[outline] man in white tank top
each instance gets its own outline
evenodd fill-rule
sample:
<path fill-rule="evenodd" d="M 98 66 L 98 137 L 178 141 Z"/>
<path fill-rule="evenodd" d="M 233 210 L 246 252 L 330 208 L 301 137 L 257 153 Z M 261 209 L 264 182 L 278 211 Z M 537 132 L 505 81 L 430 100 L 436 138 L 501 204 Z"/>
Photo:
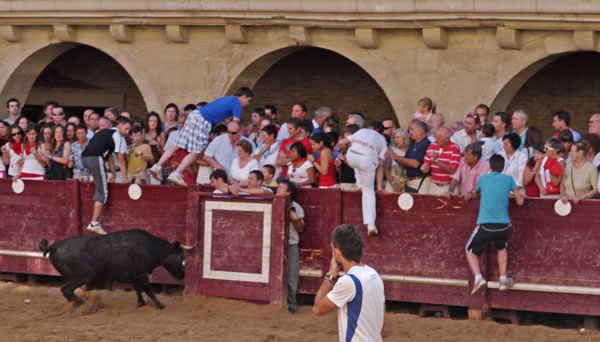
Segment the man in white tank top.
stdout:
<path fill-rule="evenodd" d="M 344 224 L 337 227 L 332 234 L 332 243 L 333 253 L 329 270 L 316 296 L 313 311 L 317 316 L 324 315 L 338 308 L 338 318 L 339 341 L 366 342 L 375 342 L 382 341 L 381 335 L 385 322 L 385 301 L 383 281 L 375 270 L 361 262 L 362 256 L 362 239 L 360 231 L 353 225 Z M 346 274 L 338 277 L 340 265 Z"/>

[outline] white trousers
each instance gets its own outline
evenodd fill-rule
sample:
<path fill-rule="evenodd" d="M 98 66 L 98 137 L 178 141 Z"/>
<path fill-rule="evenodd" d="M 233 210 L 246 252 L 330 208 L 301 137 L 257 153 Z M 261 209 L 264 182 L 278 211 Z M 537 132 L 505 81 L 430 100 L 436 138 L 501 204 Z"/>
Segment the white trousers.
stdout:
<path fill-rule="evenodd" d="M 346 156 L 347 162 L 350 167 L 354 168 L 357 182 L 360 182 L 362 194 L 362 202 L 363 224 L 375 224 L 376 218 L 376 204 L 375 191 L 374 189 L 377 165 L 370 161 L 366 156 L 355 153 L 354 154 L 351 149 Z"/>

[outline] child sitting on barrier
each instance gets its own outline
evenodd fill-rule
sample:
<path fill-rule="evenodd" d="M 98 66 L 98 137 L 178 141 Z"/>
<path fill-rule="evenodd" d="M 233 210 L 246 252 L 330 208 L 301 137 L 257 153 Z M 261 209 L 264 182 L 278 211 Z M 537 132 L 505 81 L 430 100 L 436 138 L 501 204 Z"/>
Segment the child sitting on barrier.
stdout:
<path fill-rule="evenodd" d="M 479 214 L 476 226 L 466 246 L 466 254 L 468 263 L 475 277 L 473 289 L 471 294 L 475 295 L 487 286 L 487 282 L 481 275 L 479 263 L 479 257 L 489 246 L 493 242 L 498 254 L 498 264 L 500 276 L 499 290 L 504 291 L 512 287 L 514 283 L 513 279 L 506 276 L 507 262 L 507 253 L 506 248 L 509 231 L 511 226 L 508 214 L 508 198 L 512 191 L 518 206 L 524 205 L 524 198 L 518 193 L 518 188 L 511 176 L 501 174 L 504 167 L 504 158 L 496 154 L 491 157 L 489 161 L 492 172 L 481 176 L 477 184 L 476 189 L 465 195 L 466 202 L 480 194 L 481 196 Z"/>

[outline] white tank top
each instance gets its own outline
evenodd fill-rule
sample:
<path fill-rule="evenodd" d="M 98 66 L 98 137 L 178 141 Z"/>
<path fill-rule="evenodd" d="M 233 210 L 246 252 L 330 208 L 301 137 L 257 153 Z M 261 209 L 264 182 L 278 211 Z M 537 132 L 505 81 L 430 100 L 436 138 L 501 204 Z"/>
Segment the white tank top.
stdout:
<path fill-rule="evenodd" d="M 33 153 L 28 154 L 28 155 L 24 153 L 24 163 L 22 171 L 22 173 L 28 173 L 32 174 L 45 175 L 45 171 L 44 166 L 41 165 L 35 157 Z M 38 155 L 41 155 L 41 148 L 39 147 L 38 146 L 37 151 Z"/>
<path fill-rule="evenodd" d="M 7 148 L 9 152 L 10 158 L 8 174 L 12 176 L 16 175 L 19 171 L 19 169 L 17 165 L 16 165 L 18 161 L 20 161 L 22 157 L 20 154 L 16 154 L 12 148 L 11 143 L 7 143 Z"/>

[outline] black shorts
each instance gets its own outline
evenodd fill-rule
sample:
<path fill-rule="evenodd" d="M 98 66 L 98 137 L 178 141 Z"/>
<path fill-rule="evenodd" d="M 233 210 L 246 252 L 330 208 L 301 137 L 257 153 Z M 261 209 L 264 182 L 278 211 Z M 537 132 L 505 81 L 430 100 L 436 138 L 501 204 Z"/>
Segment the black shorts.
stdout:
<path fill-rule="evenodd" d="M 487 249 L 489 245 L 493 242 L 496 250 L 501 250 L 505 248 L 507 244 L 508 235 L 510 230 L 510 224 L 481 224 L 476 226 L 466 246 L 467 250 L 479 256 Z"/>

